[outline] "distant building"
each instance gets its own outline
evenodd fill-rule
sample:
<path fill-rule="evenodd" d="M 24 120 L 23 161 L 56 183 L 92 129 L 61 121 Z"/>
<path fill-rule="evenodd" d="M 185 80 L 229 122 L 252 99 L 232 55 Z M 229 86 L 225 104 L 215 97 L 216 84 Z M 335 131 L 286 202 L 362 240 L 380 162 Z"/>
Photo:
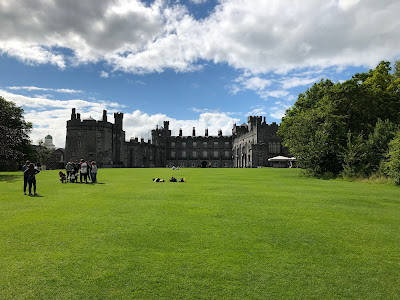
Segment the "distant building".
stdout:
<path fill-rule="evenodd" d="M 44 142 L 44 146 L 47 148 L 51 149 L 55 149 L 56 148 L 54 144 L 53 145 L 53 140 L 52 136 L 48 134 L 45 138 Z"/>
<path fill-rule="evenodd" d="M 65 155 L 65 160 L 95 160 L 100 167 L 172 167 L 173 165 L 183 167 L 247 167 L 270 166 L 268 159 L 274 156 L 287 154 L 287 150 L 281 146 L 281 140 L 276 133 L 279 126 L 275 123 L 269 125 L 261 121 L 262 117 L 248 117 L 248 124 L 243 124 L 239 126 L 234 125 L 231 136 L 223 136 L 220 129 L 217 136 L 209 136 L 207 127 L 203 135 L 196 135 L 196 130 L 193 126 L 192 136 L 183 136 L 180 128 L 178 136 L 172 136 L 168 121 L 165 121 L 163 127 L 152 130 L 152 140 L 144 141 L 144 139 L 132 138 L 128 141 L 125 140 L 125 132 L 122 125 L 123 121 L 123 113 L 114 113 L 114 124 L 107 121 L 107 113 L 104 109 L 102 120 L 97 121 L 91 118 L 81 120 L 79 113 L 72 109 L 71 119 L 67 123 L 67 129 Z"/>

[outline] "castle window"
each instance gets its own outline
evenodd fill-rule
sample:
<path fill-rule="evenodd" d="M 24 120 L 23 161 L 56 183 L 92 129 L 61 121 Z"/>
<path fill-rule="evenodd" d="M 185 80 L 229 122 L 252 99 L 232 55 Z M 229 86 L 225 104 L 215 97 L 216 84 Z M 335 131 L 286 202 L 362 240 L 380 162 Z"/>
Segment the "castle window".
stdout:
<path fill-rule="evenodd" d="M 226 141 L 225 143 L 225 147 L 229 147 L 229 142 Z"/>
<path fill-rule="evenodd" d="M 186 147 L 186 142 L 182 142 L 182 147 Z"/>
<path fill-rule="evenodd" d="M 203 151 L 203 157 L 206 158 L 207 158 L 207 151 Z"/>
<path fill-rule="evenodd" d="M 219 152 L 218 151 L 214 151 L 214 157 L 217 158 L 218 158 L 219 154 Z"/>
<path fill-rule="evenodd" d="M 75 151 L 72 151 L 71 156 L 73 157 L 77 156 L 76 155 Z"/>
<path fill-rule="evenodd" d="M 219 146 L 219 142 L 218 141 L 214 141 L 214 146 L 215 148 Z"/>
<path fill-rule="evenodd" d="M 197 156 L 197 151 L 193 151 L 192 154 L 192 155 L 195 159 Z"/>
<path fill-rule="evenodd" d="M 102 136 L 101 133 L 102 132 L 97 132 L 97 137 L 101 138 L 100 137 Z"/>
<path fill-rule="evenodd" d="M 78 131 L 78 136 L 82 136 L 82 132 L 80 131 Z"/>
<path fill-rule="evenodd" d="M 197 142 L 195 140 L 193 143 L 193 147 L 197 147 Z"/>
<path fill-rule="evenodd" d="M 171 157 L 174 158 L 175 158 L 175 151 L 171 151 Z"/>
<path fill-rule="evenodd" d="M 78 148 L 82 148 L 82 142 L 80 141 L 78 141 Z"/>
<path fill-rule="evenodd" d="M 101 142 L 98 141 L 97 144 L 97 148 L 100 149 L 101 147 Z"/>
<path fill-rule="evenodd" d="M 225 151 L 225 157 L 228 158 L 229 158 L 230 154 L 229 156 L 229 151 Z"/>
<path fill-rule="evenodd" d="M 171 142 L 171 147 L 175 147 L 175 142 Z"/>
<path fill-rule="evenodd" d="M 203 142 L 203 147 L 207 147 L 207 142 Z"/>
<path fill-rule="evenodd" d="M 186 151 L 182 151 L 182 157 L 185 158 L 186 158 Z"/>

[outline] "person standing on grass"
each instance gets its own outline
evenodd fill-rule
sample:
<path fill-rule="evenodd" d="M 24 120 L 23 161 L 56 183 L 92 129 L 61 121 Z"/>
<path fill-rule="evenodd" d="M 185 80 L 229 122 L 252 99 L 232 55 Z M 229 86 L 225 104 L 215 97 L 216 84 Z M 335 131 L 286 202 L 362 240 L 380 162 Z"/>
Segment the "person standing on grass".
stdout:
<path fill-rule="evenodd" d="M 85 181 L 85 183 L 87 183 L 88 173 L 88 166 L 87 162 L 82 159 L 81 158 L 80 169 L 80 183 L 84 182 L 82 180 L 82 176 Z"/>
<path fill-rule="evenodd" d="M 91 179 L 92 183 L 97 183 L 97 171 L 98 169 L 95 161 L 92 161 L 91 166 L 92 166 L 91 169 Z"/>
<path fill-rule="evenodd" d="M 29 187 L 29 195 L 32 195 L 32 187 L 33 185 L 33 189 L 34 195 L 38 195 L 36 193 L 36 176 L 34 176 L 40 172 L 40 171 L 34 167 L 33 163 L 30 163 L 28 168 L 25 170 L 24 175 L 26 174 L 27 176 L 27 180 Z"/>
<path fill-rule="evenodd" d="M 28 168 L 30 164 L 30 163 L 29 159 L 22 168 L 22 169 L 24 173 L 24 195 L 26 195 L 26 190 L 28 182 L 27 181 L 27 174 L 25 172 Z"/>
<path fill-rule="evenodd" d="M 78 161 L 77 159 L 74 164 L 73 163 L 74 169 L 76 176 L 77 177 L 79 172 L 80 166 L 79 162 Z"/>
<path fill-rule="evenodd" d="M 74 166 L 71 158 L 70 160 L 67 164 L 66 166 L 67 180 L 71 180 L 70 179 L 71 174 L 74 169 Z"/>

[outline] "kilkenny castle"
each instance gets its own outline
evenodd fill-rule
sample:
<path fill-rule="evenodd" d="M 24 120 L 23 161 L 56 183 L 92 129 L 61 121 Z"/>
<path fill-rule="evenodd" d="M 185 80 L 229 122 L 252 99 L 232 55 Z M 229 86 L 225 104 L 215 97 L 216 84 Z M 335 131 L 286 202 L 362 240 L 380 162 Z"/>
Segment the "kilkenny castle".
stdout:
<path fill-rule="evenodd" d="M 244 123 L 240 126 L 234 125 L 231 136 L 224 136 L 220 129 L 217 136 L 209 136 L 207 127 L 202 135 L 197 135 L 194 126 L 191 136 L 183 136 L 180 128 L 178 136 L 172 136 L 168 121 L 164 121 L 163 127 L 152 130 L 151 135 L 151 140 L 132 138 L 127 142 L 123 125 L 123 113 L 114 113 L 114 123 L 108 122 L 107 117 L 107 111 L 103 111 L 102 121 L 91 118 L 81 119 L 80 114 L 76 113 L 76 109 L 72 109 L 71 119 L 67 121 L 67 127 L 65 153 L 65 159 L 79 160 L 82 158 L 86 160 L 95 160 L 100 167 L 172 167 L 173 165 L 183 167 L 224 167 L 229 168 L 236 167 L 240 168 L 249 167 L 270 166 L 268 158 L 280 155 L 288 155 L 287 150 L 281 144 L 281 140 L 277 135 L 278 126 L 276 123 L 268 124 L 261 117 L 255 116 L 248 117 L 248 124 Z"/>

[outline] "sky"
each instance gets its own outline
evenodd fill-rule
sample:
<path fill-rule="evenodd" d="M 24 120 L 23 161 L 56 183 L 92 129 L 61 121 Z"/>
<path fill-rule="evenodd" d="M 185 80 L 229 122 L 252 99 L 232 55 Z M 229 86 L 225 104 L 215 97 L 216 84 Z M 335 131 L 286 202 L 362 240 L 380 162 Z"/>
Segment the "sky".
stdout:
<path fill-rule="evenodd" d="M 150 138 L 152 129 L 168 120 L 173 135 L 177 135 L 180 127 L 185 135 L 191 135 L 192 127 L 196 127 L 196 133 L 203 136 L 206 126 L 210 135 L 217 135 L 219 129 L 230 136 L 233 124 L 242 124 L 251 115 L 264 116 L 268 123 L 280 122 L 286 110 L 294 104 L 299 94 L 304 92 L 314 83 L 324 79 L 340 82 L 348 79 L 357 72 L 366 72 L 383 60 L 394 61 L 400 58 L 400 0 L 185 0 L 17 0 L 0 0 L 0 96 L 23 107 L 25 120 L 34 123 L 30 137 L 33 143 L 50 134 L 56 147 L 65 147 L 66 122 L 70 117 L 72 108 L 76 108 L 82 119 L 90 117 L 100 121 L 103 109 L 108 111 L 108 120 L 113 122 L 113 112 L 124 112 L 123 125 L 127 138 Z"/>

